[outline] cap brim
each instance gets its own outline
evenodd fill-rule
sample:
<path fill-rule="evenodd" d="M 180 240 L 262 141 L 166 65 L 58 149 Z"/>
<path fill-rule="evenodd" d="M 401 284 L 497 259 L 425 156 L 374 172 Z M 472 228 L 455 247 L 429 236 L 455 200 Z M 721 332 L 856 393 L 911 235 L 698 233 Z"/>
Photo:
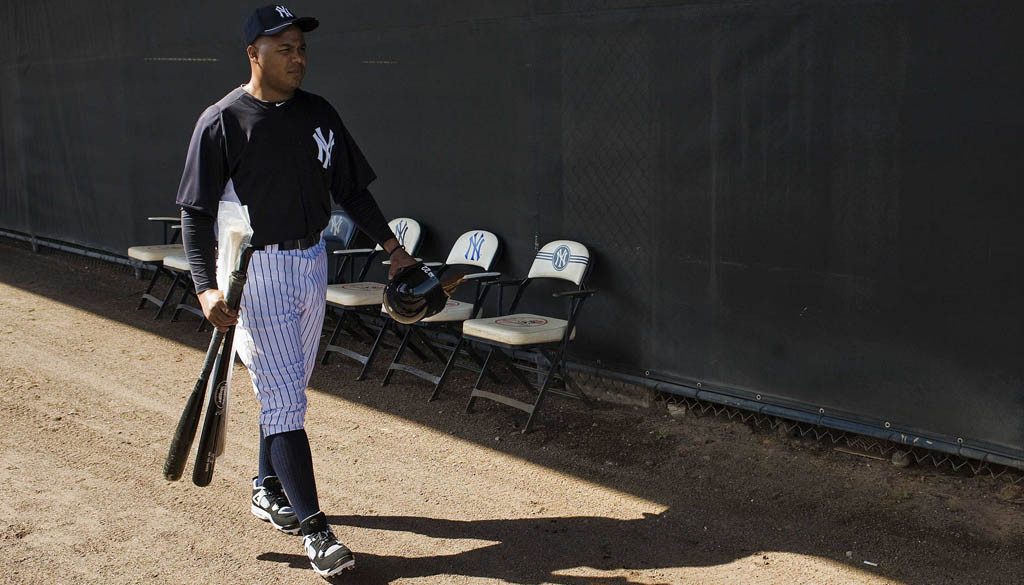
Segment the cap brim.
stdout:
<path fill-rule="evenodd" d="M 315 29 L 319 26 L 319 22 L 316 18 L 310 17 L 300 17 L 282 23 L 275 27 L 269 29 L 265 29 L 259 36 L 272 36 L 282 31 L 289 26 L 295 25 L 304 32 L 309 32 Z"/>

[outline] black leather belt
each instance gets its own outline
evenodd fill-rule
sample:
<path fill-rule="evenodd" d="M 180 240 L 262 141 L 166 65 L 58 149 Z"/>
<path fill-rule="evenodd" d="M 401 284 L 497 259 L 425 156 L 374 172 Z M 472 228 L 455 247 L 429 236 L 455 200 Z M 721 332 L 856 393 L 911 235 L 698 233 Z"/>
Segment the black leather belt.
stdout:
<path fill-rule="evenodd" d="M 269 245 L 277 245 L 279 251 L 294 250 L 304 250 L 312 247 L 318 244 L 320 240 L 320 233 L 310 234 L 304 238 L 288 240 Z M 264 247 L 260 249 L 266 249 Z"/>

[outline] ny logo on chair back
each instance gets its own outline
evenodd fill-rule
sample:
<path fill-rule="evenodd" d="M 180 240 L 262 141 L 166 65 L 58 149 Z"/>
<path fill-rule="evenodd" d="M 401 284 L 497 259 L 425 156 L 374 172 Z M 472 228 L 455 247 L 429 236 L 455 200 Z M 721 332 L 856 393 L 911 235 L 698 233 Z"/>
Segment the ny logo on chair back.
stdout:
<path fill-rule="evenodd" d="M 590 255 L 588 249 L 583 245 L 577 242 L 566 240 L 556 240 L 545 245 L 536 255 L 527 278 L 553 278 L 566 280 L 578 285 L 582 282 L 587 272 L 590 262 Z"/>
<path fill-rule="evenodd" d="M 328 224 L 323 233 L 324 239 L 329 242 L 335 243 L 344 247 L 348 247 L 356 232 L 356 226 L 349 216 L 344 211 L 336 210 L 332 212 Z"/>
<path fill-rule="evenodd" d="M 403 217 L 393 219 L 389 222 L 389 226 L 398 241 L 410 254 L 414 254 L 419 244 L 422 233 L 421 225 L 414 219 Z M 378 244 L 375 249 L 379 251 L 383 249 Z"/>
<path fill-rule="evenodd" d="M 470 237 L 468 246 L 464 255 L 464 259 L 475 261 L 479 260 L 482 246 L 483 246 L 486 237 L 481 233 L 477 232 Z"/>
<path fill-rule="evenodd" d="M 394 233 L 395 233 L 400 244 L 405 245 L 405 238 L 408 231 L 408 223 L 405 221 L 400 221 L 395 227 Z"/>
<path fill-rule="evenodd" d="M 458 265 L 469 265 L 476 266 L 485 270 L 489 270 L 499 249 L 499 241 L 496 235 L 491 232 L 482 230 L 474 230 L 462 234 L 452 248 L 445 264 L 449 266 Z"/>

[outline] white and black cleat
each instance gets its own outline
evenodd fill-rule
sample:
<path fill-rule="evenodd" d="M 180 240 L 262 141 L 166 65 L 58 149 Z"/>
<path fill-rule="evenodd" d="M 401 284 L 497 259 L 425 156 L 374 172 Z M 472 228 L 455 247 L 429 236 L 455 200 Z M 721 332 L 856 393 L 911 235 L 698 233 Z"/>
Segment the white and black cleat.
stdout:
<path fill-rule="evenodd" d="M 322 577 L 327 578 L 338 574 L 346 570 L 355 569 L 355 560 L 351 551 L 337 540 L 327 523 L 326 517 L 321 511 L 300 522 L 303 536 L 303 547 L 314 571 Z"/>
<path fill-rule="evenodd" d="M 267 476 L 264 481 L 262 486 L 256 486 L 257 477 L 253 479 L 253 488 L 251 506 L 251 511 L 253 515 L 262 520 L 270 522 L 277 530 L 294 535 L 300 533 L 300 523 L 284 492 L 279 479 L 273 476 Z"/>

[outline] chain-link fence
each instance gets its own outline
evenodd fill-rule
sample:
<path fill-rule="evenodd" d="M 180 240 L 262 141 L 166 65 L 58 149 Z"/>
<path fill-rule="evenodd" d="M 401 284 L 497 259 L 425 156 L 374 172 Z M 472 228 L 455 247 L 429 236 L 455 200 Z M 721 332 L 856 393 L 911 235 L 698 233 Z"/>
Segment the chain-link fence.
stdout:
<path fill-rule="evenodd" d="M 655 397 L 656 404 L 675 407 L 682 407 L 699 416 L 712 416 L 735 421 L 766 431 L 774 431 L 780 436 L 810 440 L 834 446 L 840 446 L 891 461 L 896 467 L 905 467 L 912 463 L 925 467 L 931 467 L 948 472 L 965 473 L 976 476 L 986 476 L 1016 484 L 1024 482 L 1024 471 L 1008 467 L 917 447 L 911 447 L 853 433 L 762 414 L 724 405 L 694 399 L 665 392 L 656 392 Z"/>
<path fill-rule="evenodd" d="M 701 400 L 624 381 L 610 372 L 606 376 L 599 370 L 574 364 L 574 380 L 585 388 L 588 395 L 599 400 L 648 408 L 666 408 L 677 417 L 682 410 L 693 415 L 715 417 L 750 426 L 762 432 L 773 433 L 782 438 L 814 441 L 859 455 L 890 461 L 894 466 L 902 468 L 914 464 L 950 473 L 983 476 L 1013 484 L 1024 484 L 1024 470 L 919 447 L 896 443 L 864 435 L 752 411 L 724 404 Z"/>

